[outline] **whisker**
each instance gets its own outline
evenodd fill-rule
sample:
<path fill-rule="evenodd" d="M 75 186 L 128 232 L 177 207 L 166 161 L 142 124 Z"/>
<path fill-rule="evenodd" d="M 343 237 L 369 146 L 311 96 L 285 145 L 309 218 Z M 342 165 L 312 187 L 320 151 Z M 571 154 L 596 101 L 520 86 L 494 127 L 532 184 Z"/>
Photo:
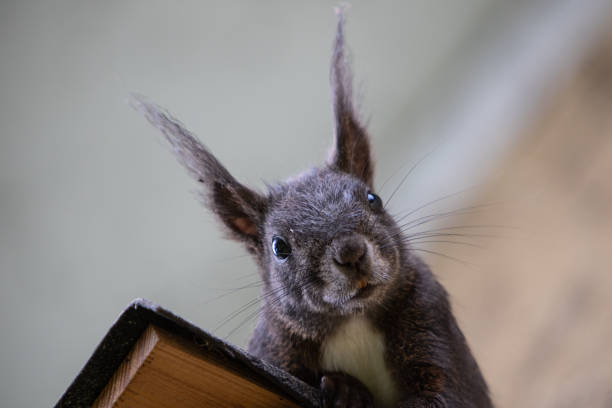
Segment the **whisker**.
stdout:
<path fill-rule="evenodd" d="M 235 293 L 241 290 L 260 287 L 265 283 L 261 281 L 257 281 L 237 288 L 227 289 L 222 289 L 227 291 L 226 292 L 226 293 L 221 294 L 212 298 L 205 300 L 202 304 L 202 305 L 206 305 L 211 303 L 212 302 L 220 299 Z"/>
<path fill-rule="evenodd" d="M 413 242 L 418 244 L 427 243 L 445 243 L 457 245 L 461 245 L 468 246 L 480 249 L 486 249 L 484 246 L 468 242 L 461 241 L 443 240 L 425 240 L 423 241 L 419 239 L 415 239 L 417 240 L 411 241 L 408 242 Z"/>
<path fill-rule="evenodd" d="M 493 204 L 484 204 L 482 205 L 470 206 L 451 211 L 427 215 L 418 218 L 399 225 L 399 231 L 386 237 L 378 243 L 384 247 L 388 244 L 393 242 L 397 237 L 403 235 L 410 230 L 424 224 L 457 215 L 463 215 L 477 213 L 480 211 L 480 207 L 492 205 Z M 453 226 L 449 227 L 445 227 L 423 231 L 414 234 L 423 233 L 427 233 L 435 231 L 442 231 L 446 229 L 451 229 L 455 228 L 460 229 L 468 229 L 468 226 Z M 483 226 L 476 226 L 479 227 L 485 228 L 484 224 Z M 495 226 L 491 226 L 491 228 L 495 228 Z M 411 236 L 412 234 L 408 234 L 407 236 Z M 502 229 L 504 226 L 500 226 Z M 495 237 L 491 235 L 490 237 Z"/>
<path fill-rule="evenodd" d="M 484 238 L 492 238 L 496 239 L 501 237 L 494 235 L 486 234 L 464 233 L 448 233 L 440 232 L 436 233 L 423 233 L 407 235 L 406 236 L 394 237 L 394 239 L 386 240 L 378 244 L 381 250 L 397 242 L 407 243 L 414 242 L 417 240 L 431 238 L 446 238 L 450 237 L 469 238 L 481 239 Z"/>
<path fill-rule="evenodd" d="M 463 229 L 508 229 L 519 230 L 519 228 L 514 226 L 505 225 L 497 224 L 468 224 L 466 225 L 455 225 L 451 226 L 443 227 L 437 229 L 427 230 L 430 231 L 446 230 Z"/>
<path fill-rule="evenodd" d="M 263 293 L 259 296 L 251 300 L 224 318 L 212 331 L 217 331 L 230 321 L 245 311 L 252 307 L 256 305 L 261 301 L 271 296 L 276 292 L 286 289 L 285 285 L 280 287 L 267 291 Z"/>
<path fill-rule="evenodd" d="M 410 175 L 419 164 L 421 163 L 437 149 L 437 145 L 436 148 L 427 153 L 418 160 L 409 170 L 404 177 L 403 177 L 398 185 L 386 201 L 383 206 L 384 209 L 403 184 Z M 382 185 L 384 186 L 388 180 Z"/>
<path fill-rule="evenodd" d="M 491 234 L 471 233 L 442 232 L 433 232 L 425 231 L 422 232 L 406 235 L 400 238 L 403 240 L 409 240 L 421 238 L 442 237 L 449 237 L 484 238 L 499 238 L 499 236 Z"/>
<path fill-rule="evenodd" d="M 231 330 L 224 338 L 227 339 L 246 324 L 251 321 L 259 317 L 264 311 L 266 306 L 274 306 L 280 303 L 282 299 L 287 293 L 281 293 L 267 301 L 266 304 L 261 305 L 258 309 L 253 312 L 249 313 L 244 319 L 240 321 L 238 325 Z M 302 290 L 307 288 L 315 282 L 309 279 L 305 279 L 293 289 Z M 291 289 L 290 287 L 285 289 Z"/>
<path fill-rule="evenodd" d="M 244 258 L 250 257 L 252 255 L 248 254 L 244 254 L 242 255 L 232 256 L 215 259 L 212 261 L 217 262 L 224 262 L 238 260 Z"/>
<path fill-rule="evenodd" d="M 474 210 L 479 210 L 501 204 L 498 202 L 492 202 L 488 203 L 480 204 L 476 205 L 468 206 L 453 210 L 449 211 L 445 211 L 427 215 L 412 220 L 399 226 L 404 227 L 413 224 L 422 220 L 434 219 L 437 217 L 443 217 L 455 215 L 461 215 L 477 213 L 478 212 Z M 396 220 L 398 224 L 410 214 L 405 215 Z"/>
<path fill-rule="evenodd" d="M 409 216 L 428 206 L 432 205 L 436 203 L 456 196 L 481 187 L 481 184 L 476 184 L 454 192 L 440 197 L 425 203 L 416 208 L 411 210 L 405 215 L 403 217 Z M 397 214 L 397 215 L 401 214 L 403 211 Z"/>
<path fill-rule="evenodd" d="M 217 331 L 239 315 L 245 312 L 256 305 L 269 299 L 274 299 L 274 296 L 278 296 L 280 293 L 280 297 L 285 296 L 295 286 L 296 289 L 301 289 L 306 279 L 302 281 L 298 281 L 297 283 L 282 285 L 276 288 L 268 290 L 257 297 L 248 302 L 224 318 L 212 331 Z"/>
<path fill-rule="evenodd" d="M 474 267 L 475 265 L 473 264 L 458 258 L 445 254 L 435 251 L 414 247 L 416 248 L 409 248 L 412 250 L 419 251 L 435 255 L 449 259 L 457 262 L 467 267 Z"/>

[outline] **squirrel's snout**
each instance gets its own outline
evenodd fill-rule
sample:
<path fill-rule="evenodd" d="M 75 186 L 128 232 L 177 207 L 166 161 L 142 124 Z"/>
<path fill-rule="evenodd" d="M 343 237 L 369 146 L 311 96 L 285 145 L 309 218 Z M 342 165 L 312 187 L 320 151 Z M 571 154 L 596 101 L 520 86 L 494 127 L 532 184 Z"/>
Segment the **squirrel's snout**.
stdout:
<path fill-rule="evenodd" d="M 332 257 L 337 269 L 351 279 L 355 279 L 367 274 L 367 245 L 364 238 L 356 234 L 336 238 L 332 244 Z"/>

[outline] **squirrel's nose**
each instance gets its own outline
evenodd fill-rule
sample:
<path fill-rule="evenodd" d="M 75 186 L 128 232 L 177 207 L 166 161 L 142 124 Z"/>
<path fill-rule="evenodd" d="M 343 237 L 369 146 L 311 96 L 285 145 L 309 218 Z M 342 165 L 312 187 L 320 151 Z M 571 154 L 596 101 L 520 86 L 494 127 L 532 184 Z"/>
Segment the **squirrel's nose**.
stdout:
<path fill-rule="evenodd" d="M 363 263 L 367 253 L 366 240 L 358 235 L 350 235 L 335 239 L 333 245 L 333 258 L 336 264 L 343 267 L 342 269 L 348 268 L 349 269 L 358 270 L 361 263 Z"/>

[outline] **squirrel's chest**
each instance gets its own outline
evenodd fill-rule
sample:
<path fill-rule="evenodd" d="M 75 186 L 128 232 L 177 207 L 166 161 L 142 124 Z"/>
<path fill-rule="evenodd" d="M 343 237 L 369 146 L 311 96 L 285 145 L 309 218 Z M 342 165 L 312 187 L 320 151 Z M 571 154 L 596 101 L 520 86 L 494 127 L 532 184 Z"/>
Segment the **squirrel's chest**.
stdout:
<path fill-rule="evenodd" d="M 383 334 L 374 328 L 366 318 L 355 317 L 340 326 L 332 336 L 322 346 L 322 366 L 325 371 L 342 371 L 360 380 L 370 391 L 374 397 L 377 406 L 385 407 L 392 406 L 397 399 L 397 390 L 385 360 L 385 340 Z"/>

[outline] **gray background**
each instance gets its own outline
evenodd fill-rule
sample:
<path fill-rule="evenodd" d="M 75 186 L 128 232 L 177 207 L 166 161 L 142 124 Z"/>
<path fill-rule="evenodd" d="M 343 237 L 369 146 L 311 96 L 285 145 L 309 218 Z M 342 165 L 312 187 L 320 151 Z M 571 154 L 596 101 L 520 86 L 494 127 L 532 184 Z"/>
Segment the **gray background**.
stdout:
<path fill-rule="evenodd" d="M 170 110 L 197 134 L 239 180 L 259 188 L 322 162 L 332 138 L 328 66 L 335 22 L 331 1 L 290 2 L 160 1 L 4 1 L 0 5 L 0 395 L 4 407 L 48 406 L 54 403 L 77 373 L 117 315 L 133 297 L 146 297 L 212 331 L 229 313 L 257 296 L 257 289 L 229 291 L 256 281 L 256 270 L 240 246 L 222 239 L 216 223 L 190 192 L 195 186 L 174 160 L 158 133 L 126 103 L 129 92 L 141 92 Z M 389 2 L 353 2 L 347 29 L 364 116 L 368 118 L 378 161 L 378 186 L 389 176 L 395 176 L 381 195 L 388 196 L 407 168 L 438 144 L 444 132 L 434 132 L 448 106 L 463 106 L 462 88 L 476 68 L 505 55 L 506 49 L 486 54 L 502 28 L 520 24 L 522 12 L 543 2 L 472 0 L 437 2 L 416 0 Z M 395 210 L 406 209 L 472 184 L 473 173 L 465 177 L 461 151 L 432 160 L 429 170 L 417 171 L 391 204 Z M 228 339 L 244 346 L 252 325 L 249 321 Z M 214 331 L 222 337 L 240 325 L 241 316 Z M 480 173 L 495 153 L 470 161 Z"/>

